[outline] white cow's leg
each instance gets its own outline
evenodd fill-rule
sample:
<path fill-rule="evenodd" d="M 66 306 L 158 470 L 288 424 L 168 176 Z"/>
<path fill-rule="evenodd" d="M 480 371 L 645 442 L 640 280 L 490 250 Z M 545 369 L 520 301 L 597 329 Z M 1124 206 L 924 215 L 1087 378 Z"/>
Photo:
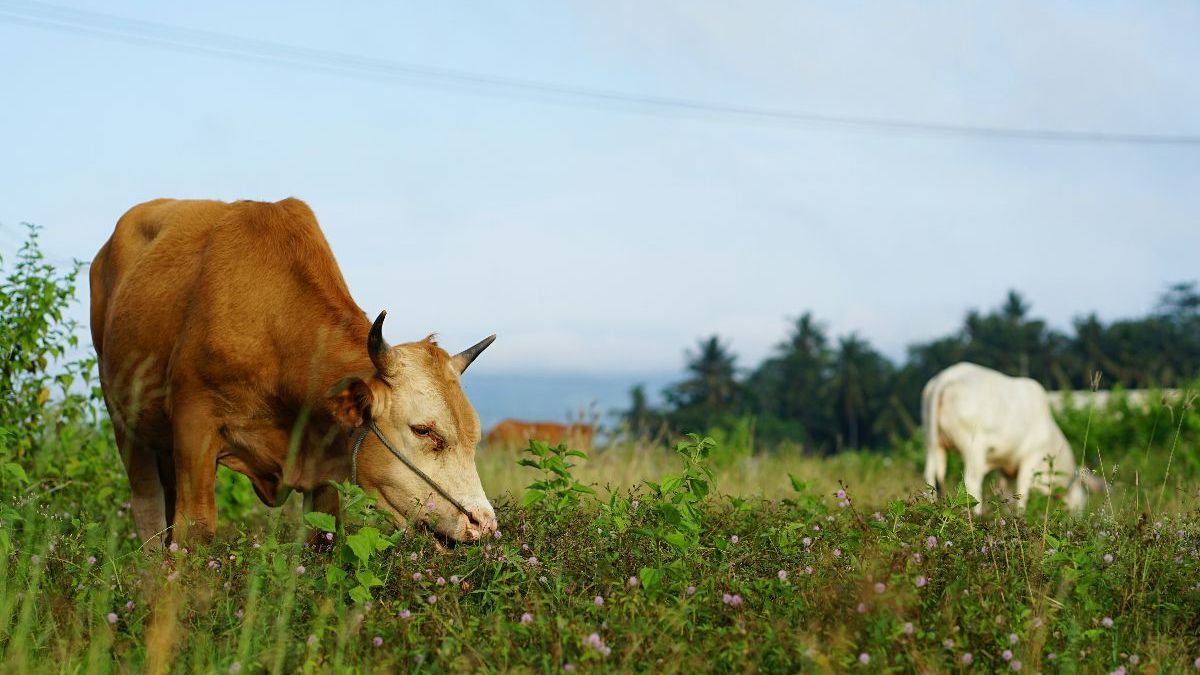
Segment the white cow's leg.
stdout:
<path fill-rule="evenodd" d="M 964 458 L 965 462 L 964 477 L 964 489 L 978 502 L 973 510 L 976 515 L 981 515 L 983 511 L 983 494 L 982 489 L 983 481 L 987 473 L 986 466 L 968 459 Z"/>
<path fill-rule="evenodd" d="M 1018 511 L 1024 511 L 1028 501 L 1030 491 L 1032 487 L 1035 473 L 1037 469 L 1037 463 L 1033 461 L 1026 461 L 1020 467 L 1017 474 L 1016 485 L 1017 497 L 1017 505 Z"/>

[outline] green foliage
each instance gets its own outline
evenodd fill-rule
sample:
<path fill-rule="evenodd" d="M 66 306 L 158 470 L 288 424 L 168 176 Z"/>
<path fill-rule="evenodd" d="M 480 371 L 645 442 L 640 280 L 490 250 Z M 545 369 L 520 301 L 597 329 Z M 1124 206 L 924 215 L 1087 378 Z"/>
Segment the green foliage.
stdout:
<path fill-rule="evenodd" d="M 541 470 L 543 478 L 527 486 L 522 504 L 526 506 L 542 504 L 551 511 L 559 513 L 578 504 L 580 495 L 594 495 L 594 489 L 574 479 L 569 470 L 575 466 L 568 461 L 571 457 L 586 459 L 588 455 L 581 451 L 568 448 L 565 443 L 552 447 L 542 441 L 532 440 L 524 451 L 533 457 L 519 460 L 519 465 Z"/>

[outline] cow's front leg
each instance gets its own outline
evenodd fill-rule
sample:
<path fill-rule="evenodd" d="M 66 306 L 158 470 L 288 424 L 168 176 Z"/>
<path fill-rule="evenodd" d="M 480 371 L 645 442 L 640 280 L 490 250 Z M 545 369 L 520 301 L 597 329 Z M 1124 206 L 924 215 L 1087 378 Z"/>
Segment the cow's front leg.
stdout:
<path fill-rule="evenodd" d="M 177 405 L 173 421 L 174 433 L 174 457 L 176 498 L 173 522 L 173 539 L 183 544 L 194 544 L 210 541 L 216 533 L 217 515 L 215 496 L 216 462 L 220 441 L 217 422 L 205 404 Z"/>
<path fill-rule="evenodd" d="M 335 517 L 335 522 L 340 520 L 340 496 L 336 488 L 328 484 L 317 487 L 305 494 L 305 510 L 330 514 Z M 310 546 L 324 550 L 331 547 L 332 537 L 325 532 L 314 529 L 308 534 L 308 542 Z"/>
<path fill-rule="evenodd" d="M 1032 489 L 1034 479 L 1034 475 L 1037 469 L 1037 463 L 1032 461 L 1026 461 L 1019 467 L 1016 478 L 1017 508 L 1018 512 L 1023 512 L 1028 502 L 1030 490 Z"/>
<path fill-rule="evenodd" d="M 968 494 L 974 498 L 977 503 L 973 508 L 973 512 L 977 515 L 982 515 L 983 509 L 983 493 L 982 488 L 984 479 L 987 473 L 987 467 L 968 460 L 964 464 L 964 487 Z"/>

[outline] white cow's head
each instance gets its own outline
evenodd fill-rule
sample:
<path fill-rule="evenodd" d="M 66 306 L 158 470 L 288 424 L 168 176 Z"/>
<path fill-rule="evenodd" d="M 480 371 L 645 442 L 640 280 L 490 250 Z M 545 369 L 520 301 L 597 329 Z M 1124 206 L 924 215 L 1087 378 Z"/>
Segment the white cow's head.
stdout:
<path fill-rule="evenodd" d="M 476 447 L 480 439 L 480 424 L 476 413 L 462 390 L 459 377 L 477 356 L 495 339 L 495 335 L 452 357 L 430 338 L 390 347 L 381 336 L 385 311 L 375 320 L 368 339 L 368 351 L 376 372 L 342 381 L 330 397 L 335 416 L 346 426 L 359 427 L 373 422 L 392 445 L 470 513 L 463 514 L 426 481 L 394 455 L 374 433 L 367 431 L 357 458 L 357 480 L 366 492 L 378 494 L 380 507 L 398 519 L 424 523 L 446 538 L 461 541 L 475 541 L 496 531 L 495 513 L 483 490 L 475 462 Z"/>

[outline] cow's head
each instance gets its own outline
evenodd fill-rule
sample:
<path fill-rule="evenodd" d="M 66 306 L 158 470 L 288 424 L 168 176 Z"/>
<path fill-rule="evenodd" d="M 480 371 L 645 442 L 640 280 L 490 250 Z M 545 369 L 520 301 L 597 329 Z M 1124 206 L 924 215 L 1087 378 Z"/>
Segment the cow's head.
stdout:
<path fill-rule="evenodd" d="M 378 316 L 370 332 L 367 347 L 375 372 L 365 376 L 348 378 L 336 387 L 330 399 L 334 415 L 344 426 L 359 427 L 373 421 L 392 445 L 471 513 L 465 516 L 387 448 L 374 433 L 367 433 L 357 456 L 357 480 L 363 489 L 378 496 L 379 505 L 398 519 L 426 523 L 443 536 L 458 541 L 475 541 L 496 531 L 495 513 L 483 490 L 475 462 L 476 446 L 480 439 L 480 424 L 476 413 L 461 388 L 459 376 L 494 339 L 495 335 L 452 357 L 431 339 L 390 347 L 381 336 L 386 311 Z"/>

